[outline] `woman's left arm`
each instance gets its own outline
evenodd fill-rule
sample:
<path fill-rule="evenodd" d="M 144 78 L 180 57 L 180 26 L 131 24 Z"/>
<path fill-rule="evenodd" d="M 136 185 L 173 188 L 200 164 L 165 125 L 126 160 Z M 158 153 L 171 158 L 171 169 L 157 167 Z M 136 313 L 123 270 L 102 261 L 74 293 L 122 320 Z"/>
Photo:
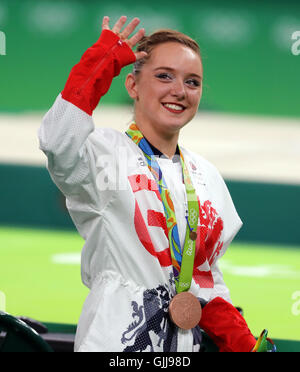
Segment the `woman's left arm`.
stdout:
<path fill-rule="evenodd" d="M 219 297 L 223 298 L 225 300 L 230 303 L 232 303 L 230 296 L 230 292 L 223 278 L 223 274 L 219 266 L 219 262 L 217 260 L 211 267 L 211 271 L 213 276 L 214 284 L 214 290 L 212 298 Z"/>

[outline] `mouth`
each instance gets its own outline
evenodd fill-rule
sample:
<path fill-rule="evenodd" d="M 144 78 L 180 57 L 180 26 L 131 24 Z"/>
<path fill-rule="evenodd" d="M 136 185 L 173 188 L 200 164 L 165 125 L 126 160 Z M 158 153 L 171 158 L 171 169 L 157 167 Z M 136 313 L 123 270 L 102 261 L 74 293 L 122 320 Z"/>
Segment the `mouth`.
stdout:
<path fill-rule="evenodd" d="M 168 103 L 162 103 L 162 106 L 170 112 L 177 114 L 179 114 L 185 111 L 186 107 L 183 105 L 176 103 L 170 103 L 166 102 Z"/>

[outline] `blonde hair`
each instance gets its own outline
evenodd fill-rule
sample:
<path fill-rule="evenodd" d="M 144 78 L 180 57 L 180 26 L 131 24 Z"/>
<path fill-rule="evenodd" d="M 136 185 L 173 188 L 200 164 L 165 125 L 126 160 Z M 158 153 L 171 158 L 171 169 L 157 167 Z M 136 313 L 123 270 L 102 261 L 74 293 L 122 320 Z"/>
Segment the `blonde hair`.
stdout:
<path fill-rule="evenodd" d="M 178 31 L 167 29 L 161 29 L 148 36 L 143 37 L 138 44 L 136 51 L 143 51 L 147 52 L 147 56 L 135 62 L 133 68 L 133 74 L 137 76 L 140 72 L 143 66 L 151 56 L 152 51 L 157 45 L 168 42 L 176 42 L 186 46 L 190 48 L 199 55 L 201 60 L 200 48 L 196 41 L 184 34 Z"/>

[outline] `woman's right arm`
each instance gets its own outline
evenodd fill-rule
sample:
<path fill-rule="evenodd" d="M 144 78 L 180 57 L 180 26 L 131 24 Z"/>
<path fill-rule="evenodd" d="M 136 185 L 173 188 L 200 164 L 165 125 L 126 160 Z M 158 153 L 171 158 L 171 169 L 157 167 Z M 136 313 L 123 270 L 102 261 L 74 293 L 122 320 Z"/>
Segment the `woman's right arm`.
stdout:
<path fill-rule="evenodd" d="M 134 62 L 139 58 L 141 58 L 146 54 L 140 53 L 134 53 L 131 48 L 144 36 L 144 29 L 139 30 L 132 38 L 128 38 L 140 21 L 136 17 L 121 33 L 121 29 L 126 21 L 126 17 L 121 17 L 111 31 L 108 27 L 109 18 L 104 16 L 102 27 L 102 32 L 97 42 L 84 53 L 79 63 L 73 67 L 69 77 L 62 93 L 62 98 L 78 107 L 89 115 L 92 115 L 93 110 L 95 109 L 101 97 L 106 94 L 111 84 L 113 78 L 118 75 L 123 67 Z"/>
<path fill-rule="evenodd" d="M 133 20 L 121 31 L 126 21 L 126 17 L 121 17 L 110 31 L 108 17 L 103 17 L 102 32 L 98 41 L 84 53 L 79 63 L 73 67 L 62 93 L 58 96 L 54 104 L 45 116 L 39 131 L 40 148 L 46 155 L 48 159 L 48 169 L 52 178 L 56 184 L 66 196 L 76 194 L 82 191 L 82 184 L 89 184 L 96 181 L 92 179 L 96 160 L 88 140 L 89 135 L 94 131 L 94 124 L 92 118 L 92 113 L 101 98 L 108 90 L 111 84 L 113 77 L 118 75 L 122 67 L 134 62 L 136 59 L 143 58 L 145 54 L 132 52 L 132 49 L 144 34 L 144 29 L 140 30 L 128 39 L 130 35 L 135 29 L 139 22 L 137 18 Z M 104 139 L 103 150 L 105 155 L 106 145 Z M 94 204 L 95 200 L 89 200 Z"/>

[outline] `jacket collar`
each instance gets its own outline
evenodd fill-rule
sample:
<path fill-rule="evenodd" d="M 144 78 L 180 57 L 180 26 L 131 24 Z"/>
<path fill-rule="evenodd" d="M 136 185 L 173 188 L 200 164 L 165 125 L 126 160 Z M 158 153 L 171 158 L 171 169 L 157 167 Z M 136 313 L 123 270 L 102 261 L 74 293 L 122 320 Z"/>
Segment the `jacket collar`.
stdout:
<path fill-rule="evenodd" d="M 147 142 L 151 148 L 152 151 L 155 156 L 160 158 L 167 159 L 169 158 L 159 150 L 146 139 L 146 137 L 143 138 L 147 141 Z M 173 164 L 174 163 L 180 162 L 180 154 L 179 148 L 178 144 L 176 147 L 176 151 L 174 155 L 171 160 L 172 160 Z"/>

